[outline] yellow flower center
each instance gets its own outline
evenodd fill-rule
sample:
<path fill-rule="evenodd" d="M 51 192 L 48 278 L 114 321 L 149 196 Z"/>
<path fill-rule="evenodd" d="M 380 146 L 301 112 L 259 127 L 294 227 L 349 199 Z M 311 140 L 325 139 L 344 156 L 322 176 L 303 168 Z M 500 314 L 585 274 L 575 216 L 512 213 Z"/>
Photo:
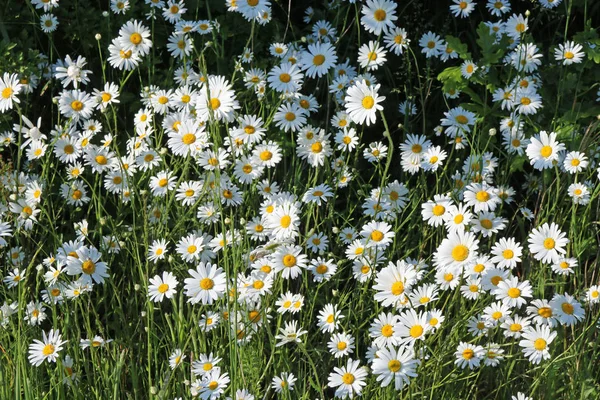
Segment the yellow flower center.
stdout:
<path fill-rule="evenodd" d="M 567 314 L 571 316 L 574 312 L 574 306 L 571 304 L 566 302 L 561 305 L 561 307 L 562 311 Z"/>
<path fill-rule="evenodd" d="M 291 81 L 291 75 L 287 73 L 281 73 L 279 77 L 280 81 L 284 83 L 287 83 Z"/>
<path fill-rule="evenodd" d="M 440 216 L 444 214 L 445 212 L 445 207 L 441 205 L 435 205 L 432 209 L 432 213 L 436 216 Z"/>
<path fill-rule="evenodd" d="M 551 308 L 549 307 L 542 307 L 538 309 L 538 315 L 542 316 L 544 318 L 548 318 L 552 317 L 553 314 Z"/>
<path fill-rule="evenodd" d="M 321 66 L 325 61 L 325 56 L 319 54 L 315 56 L 314 56 L 313 60 L 313 64 L 317 66 Z"/>
<path fill-rule="evenodd" d="M 543 146 L 540 150 L 540 155 L 545 158 L 547 158 L 552 155 L 552 147 L 547 145 L 545 146 Z"/>
<path fill-rule="evenodd" d="M 55 349 L 54 345 L 50 344 L 46 344 L 42 350 L 42 354 L 45 356 L 48 356 L 53 354 L 55 350 Z"/>
<path fill-rule="evenodd" d="M 283 262 L 284 266 L 290 268 L 296 265 L 296 258 L 295 256 L 291 254 L 288 254 L 283 257 Z"/>
<path fill-rule="evenodd" d="M 451 254 L 453 259 L 458 262 L 461 262 L 467 259 L 469 255 L 469 250 L 467 246 L 460 244 L 456 246 L 453 249 Z"/>
<path fill-rule="evenodd" d="M 292 112 L 287 112 L 285 115 L 285 119 L 290 122 L 295 120 L 296 119 L 296 115 Z"/>
<path fill-rule="evenodd" d="M 82 110 L 84 105 L 81 101 L 77 100 L 73 100 L 71 104 L 71 108 L 75 111 L 78 112 Z"/>
<path fill-rule="evenodd" d="M 391 288 L 391 293 L 395 296 L 397 296 L 403 293 L 405 289 L 404 286 L 403 282 L 399 281 L 395 281 L 397 282 L 394 282 Z"/>
<path fill-rule="evenodd" d="M 213 288 L 214 286 L 214 282 L 212 279 L 208 278 L 204 278 L 200 280 L 200 285 L 201 289 L 205 290 L 209 290 Z"/>
<path fill-rule="evenodd" d="M 475 355 L 474 351 L 471 349 L 465 349 L 462 354 L 463 358 L 467 360 L 468 360 L 472 359 Z"/>
<path fill-rule="evenodd" d="M 539 338 L 534 341 L 534 348 L 539 351 L 541 351 L 545 350 L 547 346 L 547 343 L 544 339 L 540 338 Z"/>
<path fill-rule="evenodd" d="M 514 253 L 511 249 L 507 249 L 503 251 L 502 254 L 505 259 L 512 259 L 514 257 Z"/>
<path fill-rule="evenodd" d="M 424 331 L 423 327 L 419 325 L 414 325 L 416 326 L 411 327 L 409 331 L 410 336 L 414 338 L 418 338 L 418 337 L 422 336 L 422 335 Z"/>
<path fill-rule="evenodd" d="M 551 238 L 546 238 L 543 243 L 544 248 L 548 250 L 554 249 L 555 247 L 555 240 Z"/>
<path fill-rule="evenodd" d="M 86 274 L 90 275 L 94 273 L 96 269 L 95 263 L 91 260 L 86 260 L 82 265 L 82 271 Z"/>
<path fill-rule="evenodd" d="M 291 222 L 291 217 L 287 215 L 285 215 L 280 219 L 280 223 L 281 227 L 286 228 L 287 228 L 290 226 Z"/>
<path fill-rule="evenodd" d="M 514 299 L 520 297 L 521 293 L 521 290 L 517 288 L 510 288 L 507 293 L 509 297 L 513 298 Z"/>
<path fill-rule="evenodd" d="M 2 90 L 2 97 L 6 99 L 10 98 L 13 93 L 13 89 L 9 87 L 6 87 L 6 88 Z"/>
<path fill-rule="evenodd" d="M 362 101 L 362 106 L 366 109 L 372 109 L 375 103 L 374 98 L 371 96 L 365 96 Z"/>
<path fill-rule="evenodd" d="M 346 373 L 342 376 L 342 380 L 345 384 L 350 385 L 351 385 L 354 383 L 355 379 L 354 375 L 350 373 Z"/>
<path fill-rule="evenodd" d="M 158 290 L 159 293 L 166 293 L 169 288 L 169 286 L 167 284 L 163 283 L 159 285 L 157 290 Z"/>
<path fill-rule="evenodd" d="M 373 16 L 376 21 L 381 22 L 385 20 L 387 15 L 385 10 L 381 9 L 377 9 L 374 13 L 374 15 Z"/>

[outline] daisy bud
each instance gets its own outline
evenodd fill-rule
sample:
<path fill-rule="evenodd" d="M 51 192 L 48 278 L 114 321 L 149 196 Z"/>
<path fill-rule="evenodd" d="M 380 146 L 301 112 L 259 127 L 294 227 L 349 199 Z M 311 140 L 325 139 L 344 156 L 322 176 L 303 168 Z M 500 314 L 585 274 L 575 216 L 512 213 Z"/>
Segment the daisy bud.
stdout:
<path fill-rule="evenodd" d="M 225 218 L 225 224 L 231 224 L 231 219 L 229 218 Z"/>
<path fill-rule="evenodd" d="M 531 16 L 530 15 L 530 10 L 526 10 L 525 15 L 527 17 Z"/>
<path fill-rule="evenodd" d="M 497 132 L 498 131 L 494 128 L 491 128 L 489 131 L 489 135 L 491 136 L 495 136 Z"/>
<path fill-rule="evenodd" d="M 301 38 L 301 42 L 306 43 L 307 39 L 305 36 L 302 36 Z"/>
<path fill-rule="evenodd" d="M 247 219 L 241 218 L 240 220 L 240 224 L 243 225 L 245 225 L 247 221 L 245 220 Z"/>
<path fill-rule="evenodd" d="M 332 231 L 334 234 L 338 234 L 339 233 L 339 229 L 338 227 L 334 227 L 333 226 Z"/>
<path fill-rule="evenodd" d="M 168 260 L 169 263 L 173 263 L 175 260 L 173 256 L 171 255 L 169 255 Z"/>
<path fill-rule="evenodd" d="M 145 312 L 147 311 L 142 311 L 141 313 L 141 317 L 145 317 L 147 313 Z"/>
<path fill-rule="evenodd" d="M 143 196 L 145 196 L 148 192 L 147 190 L 143 189 L 144 190 L 140 190 L 140 194 Z"/>
<path fill-rule="evenodd" d="M 338 293 L 338 291 L 334 289 L 332 289 L 332 295 L 335 297 L 337 297 Z"/>
<path fill-rule="evenodd" d="M 144 327 L 144 331 L 147 332 L 148 332 L 148 327 L 146 327 L 148 326 Z"/>
<path fill-rule="evenodd" d="M 186 379 L 186 380 L 183 381 L 183 382 L 185 386 L 189 386 L 190 385 L 190 381 Z"/>
<path fill-rule="evenodd" d="M 95 39 L 99 41 L 99 39 L 100 41 L 102 37 L 100 33 L 98 33 L 95 35 Z"/>
<path fill-rule="evenodd" d="M 134 286 L 134 290 L 137 291 L 139 291 L 141 287 L 139 284 L 135 284 Z"/>
<path fill-rule="evenodd" d="M 100 222 L 100 225 L 105 225 L 106 223 L 106 219 L 102 217 L 99 222 Z"/>
<path fill-rule="evenodd" d="M 16 194 L 12 194 L 8 197 L 13 201 L 16 201 L 17 197 Z"/>
<path fill-rule="evenodd" d="M 154 395 L 158 393 L 158 391 L 156 387 L 152 386 L 150 389 L 150 393 Z"/>
<path fill-rule="evenodd" d="M 108 17 L 109 15 L 108 11 L 104 11 L 102 14 L 103 17 Z"/>
<path fill-rule="evenodd" d="M 160 149 L 160 154 L 163 155 L 167 154 L 168 150 L 168 149 L 163 147 L 163 148 Z"/>
<path fill-rule="evenodd" d="M 56 97 L 52 98 L 53 105 L 54 104 L 58 104 L 59 98 L 57 97 Z"/>
<path fill-rule="evenodd" d="M 42 272 L 43 270 L 44 269 L 42 264 L 38 264 L 36 267 L 36 269 L 38 272 Z"/>

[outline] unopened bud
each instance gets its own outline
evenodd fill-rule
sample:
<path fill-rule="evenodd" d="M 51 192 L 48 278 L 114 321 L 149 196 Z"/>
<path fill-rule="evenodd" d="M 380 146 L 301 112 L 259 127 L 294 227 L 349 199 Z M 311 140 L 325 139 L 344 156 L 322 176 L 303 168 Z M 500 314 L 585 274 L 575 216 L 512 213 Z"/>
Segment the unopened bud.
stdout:
<path fill-rule="evenodd" d="M 100 33 L 98 33 L 95 35 L 95 39 L 99 41 L 99 39 L 100 41 L 102 37 Z"/>
<path fill-rule="evenodd" d="M 496 128 L 491 128 L 489 131 L 489 135 L 492 136 L 494 136 L 498 133 L 497 132 Z"/>

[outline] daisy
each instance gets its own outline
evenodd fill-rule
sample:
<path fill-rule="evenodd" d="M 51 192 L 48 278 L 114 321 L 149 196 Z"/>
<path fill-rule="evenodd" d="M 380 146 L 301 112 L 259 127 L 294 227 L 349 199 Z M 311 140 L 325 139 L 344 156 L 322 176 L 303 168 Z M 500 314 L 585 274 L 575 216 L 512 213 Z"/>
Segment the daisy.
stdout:
<path fill-rule="evenodd" d="M 275 91 L 282 93 L 296 93 L 302 88 L 302 81 L 304 76 L 299 66 L 298 65 L 294 65 L 288 62 L 285 62 L 277 66 L 276 66 L 269 72 L 267 80 L 268 82 Z"/>
<path fill-rule="evenodd" d="M 377 275 L 376 282 L 373 288 L 377 292 L 374 296 L 375 300 L 381 303 L 383 307 L 390 306 L 394 306 L 404 298 L 405 292 L 410 290 L 417 281 L 417 272 L 414 267 L 403 260 L 394 263 L 390 261 L 387 267 L 383 268 Z"/>
<path fill-rule="evenodd" d="M 335 331 L 341 319 L 345 318 L 338 309 L 336 305 L 331 304 L 327 304 L 319 313 L 317 320 L 318 320 L 318 326 L 321 331 L 331 333 Z"/>
<path fill-rule="evenodd" d="M 341 332 L 343 333 L 334 333 L 331 338 L 327 345 L 329 349 L 330 353 L 332 353 L 335 358 L 339 358 L 350 355 L 354 349 L 354 338 L 348 334 Z"/>
<path fill-rule="evenodd" d="M 67 259 L 67 275 L 74 275 L 83 274 L 78 278 L 85 284 L 91 284 L 92 282 L 100 284 L 104 283 L 104 278 L 109 277 L 108 272 L 108 267 L 105 262 L 99 261 L 102 255 L 95 247 L 89 246 L 83 246 L 76 250 L 75 255 L 69 255 Z"/>
<path fill-rule="evenodd" d="M 524 32 L 528 30 L 528 19 L 523 17 L 521 14 L 518 15 L 514 14 L 505 22 L 505 33 L 510 37 L 515 40 L 519 40 L 521 36 Z"/>
<path fill-rule="evenodd" d="M 401 390 L 404 386 L 409 384 L 410 378 L 414 378 L 418 376 L 416 370 L 420 362 L 414 359 L 414 352 L 410 347 L 400 346 L 397 350 L 394 347 L 384 348 L 376 352 L 376 357 L 373 361 L 372 368 L 373 374 L 377 376 L 377 381 L 381 383 L 382 387 L 388 386 L 393 380 L 395 390 Z"/>
<path fill-rule="evenodd" d="M 387 32 L 384 36 L 384 42 L 387 48 L 395 54 L 397 55 L 401 55 L 410 43 L 410 39 L 407 38 L 407 33 L 405 29 L 397 27 L 393 27 L 387 31 Z"/>
<path fill-rule="evenodd" d="M 490 260 L 495 263 L 498 268 L 503 268 L 514 269 L 519 261 L 521 263 L 522 246 L 512 238 L 504 239 L 506 238 L 502 238 L 492 247 L 491 252 L 494 257 Z"/>
<path fill-rule="evenodd" d="M 535 88 L 531 88 L 527 89 L 518 89 L 516 93 L 515 104 L 517 105 L 516 110 L 519 114 L 526 115 L 531 115 L 537 113 L 538 109 L 542 107 L 542 100 L 541 96 L 537 93 Z"/>
<path fill-rule="evenodd" d="M 384 48 L 380 46 L 379 42 L 373 41 L 369 41 L 369 43 L 364 43 L 359 49 L 358 62 L 362 68 L 366 68 L 367 71 L 376 70 L 387 61 L 386 56 L 387 53 Z"/>
<path fill-rule="evenodd" d="M 234 111 L 240 108 L 238 101 L 236 100 L 235 93 L 232 89 L 232 85 L 228 82 L 224 76 L 210 76 L 201 89 L 196 101 L 196 110 L 201 121 L 207 121 L 212 118 L 221 121 L 231 122 L 234 118 Z"/>
<path fill-rule="evenodd" d="M 568 188 L 568 194 L 573 200 L 574 204 L 580 204 L 584 205 L 590 202 L 590 191 L 588 187 L 584 184 L 578 183 L 572 183 Z"/>
<path fill-rule="evenodd" d="M 443 161 L 447 158 L 447 153 L 439 146 L 431 146 L 423 153 L 422 157 L 422 161 L 421 167 L 425 170 L 434 172 L 443 165 Z"/>
<path fill-rule="evenodd" d="M 168 191 L 175 189 L 177 177 L 173 175 L 172 171 L 165 170 L 160 172 L 156 175 L 151 177 L 149 184 L 152 194 L 157 197 L 165 197 Z"/>
<path fill-rule="evenodd" d="M 292 131 L 290 132 L 295 132 L 301 129 L 306 124 L 306 112 L 300 106 L 295 103 L 285 103 L 280 105 L 273 119 L 277 127 L 285 132 Z"/>
<path fill-rule="evenodd" d="M 524 299 L 532 297 L 532 289 L 529 281 L 519 282 L 517 277 L 510 277 L 510 278 L 500 281 L 492 293 L 496 298 L 497 300 L 501 300 L 505 304 L 512 308 L 519 308 L 528 302 Z"/>
<path fill-rule="evenodd" d="M 554 131 L 549 134 L 545 131 L 541 131 L 538 135 L 534 136 L 527 147 L 526 152 L 531 164 L 535 169 L 542 170 L 548 168 L 552 168 L 559 160 L 559 152 L 565 149 L 564 144 L 557 142 L 556 139 L 557 134 Z"/>
<path fill-rule="evenodd" d="M 460 232 L 450 233 L 447 238 L 444 239 L 434 254 L 434 264 L 441 268 L 462 267 L 471 263 L 477 256 L 479 240 L 475 239 L 475 235 L 470 232 Z"/>
<path fill-rule="evenodd" d="M 366 242 L 366 247 L 375 247 L 379 249 L 385 249 L 390 245 L 395 234 L 392 230 L 392 226 L 384 222 L 371 221 L 362 228 L 361 234 Z"/>
<path fill-rule="evenodd" d="M 473 61 L 469 60 L 465 60 L 461 66 L 461 71 L 462 75 L 465 79 L 469 79 L 475 72 L 478 68 L 476 64 Z"/>
<path fill-rule="evenodd" d="M 535 259 L 545 263 L 556 262 L 567 252 L 564 248 L 569 241 L 565 233 L 561 232 L 558 225 L 554 223 L 545 223 L 539 228 L 534 228 L 528 238 L 529 246 L 529 250 Z"/>
<path fill-rule="evenodd" d="M 271 386 L 275 391 L 277 393 L 281 393 L 285 390 L 292 391 L 296 381 L 297 381 L 293 373 L 284 372 L 279 376 L 274 376 Z"/>
<path fill-rule="evenodd" d="M 171 299 L 176 293 L 176 289 L 178 282 L 176 278 L 172 273 L 168 272 L 163 272 L 162 276 L 156 275 L 152 278 L 150 278 L 150 284 L 148 287 L 149 296 L 151 301 L 156 302 L 162 302 L 163 298 Z"/>
<path fill-rule="evenodd" d="M 557 325 L 557 319 L 550 304 L 547 300 L 543 299 L 534 299 L 531 303 L 526 310 L 529 315 L 537 325 L 548 325 L 549 327 L 553 327 Z"/>
<path fill-rule="evenodd" d="M 366 384 L 367 372 L 363 367 L 360 367 L 360 361 L 356 360 L 348 359 L 346 365 L 341 368 L 334 367 L 334 371 L 329 374 L 328 379 L 328 386 L 332 388 L 336 388 L 334 396 L 344 398 L 348 396 L 353 399 L 354 395 L 360 396 L 363 388 Z"/>
<path fill-rule="evenodd" d="M 230 379 L 227 373 L 221 374 L 221 370 L 218 366 L 205 375 L 200 385 L 200 390 L 198 394 L 201 399 L 218 399 L 224 392 L 227 388 Z M 193 391 L 192 393 L 193 397 L 194 395 Z"/>
<path fill-rule="evenodd" d="M 455 363 L 458 366 L 463 369 L 468 367 L 471 371 L 475 368 L 479 367 L 482 360 L 485 355 L 485 350 L 482 346 L 469 344 L 461 341 L 457 348 L 456 352 L 454 353 L 456 358 Z"/>
<path fill-rule="evenodd" d="M 333 193 L 331 188 L 325 184 L 321 184 L 313 188 L 309 188 L 303 197 L 302 201 L 306 203 L 314 203 L 318 206 L 320 206 L 328 201 L 329 198 L 333 197 Z"/>
<path fill-rule="evenodd" d="M 295 279 L 302 274 L 302 269 L 306 268 L 307 256 L 301 253 L 302 249 L 301 247 L 292 245 L 282 245 L 277 248 L 277 250 L 273 256 L 274 268 L 274 272 L 282 272 L 281 276 L 285 279 Z"/>
<path fill-rule="evenodd" d="M 423 35 L 419 41 L 419 45 L 422 49 L 422 53 L 425 53 L 426 58 L 437 57 L 442 53 L 444 46 L 444 42 L 439 35 L 438 35 L 430 31 Z"/>
<path fill-rule="evenodd" d="M 345 100 L 345 105 L 346 111 L 350 116 L 354 122 L 361 125 L 366 122 L 367 126 L 376 121 L 376 112 L 379 110 L 383 110 L 383 106 L 379 103 L 386 99 L 385 97 L 379 96 L 377 92 L 380 88 L 380 84 L 373 86 L 368 86 L 364 79 L 349 88 Z"/>
<path fill-rule="evenodd" d="M 568 275 L 574 273 L 573 267 L 577 267 L 577 260 L 573 258 L 561 258 L 557 263 L 553 263 L 551 267 L 552 271 L 560 275 Z"/>
<path fill-rule="evenodd" d="M 575 151 L 570 151 L 566 156 L 563 162 L 563 167 L 564 165 L 565 170 L 571 174 L 575 174 L 581 172 L 586 169 L 589 163 L 588 159 L 584 153 Z"/>
<path fill-rule="evenodd" d="M 585 312 L 580 303 L 572 296 L 566 293 L 563 295 L 555 294 L 549 304 L 553 311 L 553 313 L 561 324 L 572 326 L 582 321 L 585 317 Z"/>
<path fill-rule="evenodd" d="M 500 17 L 504 14 L 510 11 L 511 7 L 509 0 L 488 0 L 486 6 L 488 10 L 493 16 Z"/>
<path fill-rule="evenodd" d="M 555 60 L 560 62 L 561 60 L 563 65 L 570 65 L 576 63 L 581 63 L 585 55 L 583 51 L 583 46 L 572 41 L 568 41 L 563 44 L 559 44 L 557 48 L 554 50 Z"/>
<path fill-rule="evenodd" d="M 393 1 L 389 0 L 367 0 L 366 4 L 364 4 L 361 10 L 362 15 L 361 22 L 367 32 L 370 32 L 377 36 L 388 31 L 388 29 L 394 28 L 395 22 L 398 18 L 396 15 L 397 4 Z"/>
<path fill-rule="evenodd" d="M 57 330 L 51 329 L 47 335 L 45 331 L 42 331 L 42 341 L 35 339 L 29 347 L 29 356 L 28 358 L 31 364 L 35 366 L 40 366 L 46 359 L 49 362 L 55 362 L 59 352 L 63 349 L 63 345 L 68 341 L 63 341 L 59 331 Z"/>
<path fill-rule="evenodd" d="M 111 66 L 120 70 L 123 69 L 126 71 L 130 71 L 137 67 L 141 60 L 141 56 L 140 53 L 124 49 L 128 46 L 123 46 L 121 42 L 121 38 L 114 38 L 109 48 L 110 55 L 108 59 Z"/>
<path fill-rule="evenodd" d="M 399 323 L 398 334 L 402 343 L 412 346 L 418 340 L 425 340 L 425 335 L 429 333 L 430 329 L 430 326 L 427 321 L 427 313 L 425 312 L 417 313 L 414 309 L 410 309 L 400 314 L 398 321 Z"/>
<path fill-rule="evenodd" d="M 50 33 L 55 32 L 59 23 L 57 18 L 55 15 L 51 14 L 44 14 L 40 16 L 40 26 L 43 32 L 46 33 Z"/>
<path fill-rule="evenodd" d="M 517 339 L 521 337 L 523 330 L 528 328 L 531 324 L 531 320 L 529 318 L 520 316 L 515 314 L 516 315 L 506 317 L 503 323 L 502 321 L 501 327 L 504 331 L 504 337 L 511 337 Z"/>
<path fill-rule="evenodd" d="M 301 343 L 300 336 L 305 335 L 307 331 L 297 328 L 297 321 L 293 321 L 289 322 L 286 321 L 284 327 L 280 329 L 280 334 L 275 336 L 275 338 L 277 341 L 276 347 L 280 347 L 289 343 Z"/>
<path fill-rule="evenodd" d="M 123 52 L 131 51 L 142 56 L 148 55 L 152 46 L 152 42 L 150 38 L 151 34 L 150 30 L 137 20 L 129 21 L 120 28 L 118 40 Z"/>
<path fill-rule="evenodd" d="M 188 302 L 194 304 L 200 302 L 205 305 L 212 304 L 225 294 L 226 276 L 222 269 L 217 267 L 209 263 L 200 262 L 195 270 L 189 269 L 188 272 L 192 277 L 184 279 L 186 294 L 189 297 Z"/>
<path fill-rule="evenodd" d="M 597 304 L 600 300 L 600 286 L 596 285 L 593 285 L 589 287 L 589 288 L 586 292 L 586 300 L 591 304 Z"/>
<path fill-rule="evenodd" d="M 76 122 L 80 120 L 80 119 L 85 120 L 90 118 L 95 107 L 94 100 L 89 94 L 76 89 L 70 91 L 66 90 L 60 93 L 59 102 L 59 107 L 61 114 L 68 118 L 72 118 L 72 120 Z M 2 87 L 1 82 L 0 84 L 0 90 Z"/>
<path fill-rule="evenodd" d="M 543 360 L 550 358 L 549 346 L 558 334 L 547 326 L 543 326 L 537 325 L 537 326 L 524 329 L 522 335 L 523 339 L 519 343 L 526 358 L 527 357 L 532 364 L 538 364 Z"/>
<path fill-rule="evenodd" d="M 335 52 L 335 48 L 329 43 L 316 43 L 308 46 L 307 50 L 301 53 L 300 64 L 302 65 L 302 69 L 306 71 L 306 75 L 311 78 L 317 77 L 321 77 L 327 74 L 328 70 L 337 63 L 337 56 Z"/>
<path fill-rule="evenodd" d="M 459 17 L 463 18 L 468 17 L 475 8 L 476 3 L 473 2 L 473 0 L 453 0 L 453 4 L 450 6 L 450 10 L 455 17 Z"/>
<path fill-rule="evenodd" d="M 236 0 L 237 7 L 236 11 L 242 14 L 243 17 L 249 21 L 256 20 L 260 19 L 261 15 L 271 10 L 269 0 Z"/>
<path fill-rule="evenodd" d="M 185 4 L 183 0 L 178 1 L 174 0 L 169 0 L 166 5 L 166 8 L 163 9 L 163 16 L 168 22 L 173 23 L 177 23 L 181 18 L 181 16 L 188 10 L 185 8 Z"/>
<path fill-rule="evenodd" d="M 169 358 L 169 365 L 171 368 L 173 370 L 182 363 L 186 356 L 184 355 L 183 354 L 181 349 L 175 349 L 171 354 Z"/>

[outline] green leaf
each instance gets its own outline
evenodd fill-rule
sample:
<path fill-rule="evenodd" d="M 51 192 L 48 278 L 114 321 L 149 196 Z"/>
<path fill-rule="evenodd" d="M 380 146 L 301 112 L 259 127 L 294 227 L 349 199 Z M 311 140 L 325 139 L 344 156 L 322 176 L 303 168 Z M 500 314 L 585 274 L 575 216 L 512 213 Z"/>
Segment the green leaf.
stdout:
<path fill-rule="evenodd" d="M 451 35 L 446 35 L 446 39 L 449 48 L 454 50 L 458 54 L 461 59 L 467 60 L 471 60 L 472 58 L 471 54 L 468 50 L 468 46 L 460 41 L 461 40 Z"/>

